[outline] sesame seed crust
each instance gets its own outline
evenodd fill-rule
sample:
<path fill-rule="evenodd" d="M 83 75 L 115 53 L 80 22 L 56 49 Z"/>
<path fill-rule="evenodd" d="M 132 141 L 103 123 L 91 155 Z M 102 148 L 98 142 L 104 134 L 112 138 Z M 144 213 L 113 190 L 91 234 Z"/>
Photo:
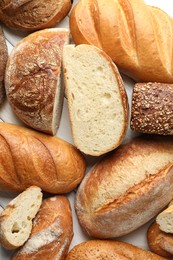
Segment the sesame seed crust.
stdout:
<path fill-rule="evenodd" d="M 131 121 L 130 126 L 131 124 L 131 129 L 137 132 L 144 133 L 152 134 L 167 135 L 173 135 L 173 84 L 158 83 L 154 82 L 147 83 L 136 83 L 133 90 L 132 101 Z"/>

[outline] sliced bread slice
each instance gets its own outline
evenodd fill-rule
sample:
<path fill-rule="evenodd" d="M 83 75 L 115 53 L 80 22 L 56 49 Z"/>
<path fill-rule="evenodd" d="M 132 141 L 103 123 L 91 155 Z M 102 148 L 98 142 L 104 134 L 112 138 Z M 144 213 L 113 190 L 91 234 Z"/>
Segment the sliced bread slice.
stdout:
<path fill-rule="evenodd" d="M 23 39 L 15 46 L 10 55 L 7 63 L 5 81 L 5 86 L 8 100 L 13 110 L 22 121 L 29 126 L 37 130 L 54 135 L 55 135 L 59 126 L 63 104 L 64 92 L 64 87 L 61 78 L 61 62 L 63 46 L 69 42 L 69 30 L 64 28 L 61 29 L 57 28 L 52 29 L 46 29 L 31 34 Z"/>
<path fill-rule="evenodd" d="M 86 154 L 96 156 L 103 154 L 112 150 L 118 146 L 122 142 L 126 132 L 128 123 L 128 102 L 124 84 L 117 68 L 110 58 L 103 51 L 96 47 L 86 44 L 82 44 L 75 47 L 74 45 L 65 45 L 63 52 L 63 66 L 65 85 L 72 131 L 74 144 L 80 150 Z"/>
<path fill-rule="evenodd" d="M 29 237 L 30 234 L 32 229 L 32 221 L 35 216 L 37 213 L 41 205 L 42 201 L 42 193 L 40 188 L 35 186 L 31 186 L 23 192 L 10 202 L 2 212 L 0 216 L 0 244 L 4 247 L 8 249 L 14 249 L 19 247 L 23 245 Z"/>

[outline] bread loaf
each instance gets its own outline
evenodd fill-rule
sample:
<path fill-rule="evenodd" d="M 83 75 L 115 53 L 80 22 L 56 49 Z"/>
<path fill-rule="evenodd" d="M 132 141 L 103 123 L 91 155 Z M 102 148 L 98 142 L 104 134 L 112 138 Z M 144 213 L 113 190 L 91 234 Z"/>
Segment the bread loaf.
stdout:
<path fill-rule="evenodd" d="M 173 257 L 173 236 L 172 234 L 168 234 L 160 230 L 159 225 L 155 222 L 153 222 L 150 226 L 147 232 L 147 239 L 150 250 L 155 253 L 161 256 L 167 257 Z"/>
<path fill-rule="evenodd" d="M 160 213 L 158 215 L 156 218 L 156 221 L 159 226 L 159 228 L 163 231 L 167 233 L 169 233 L 173 234 L 173 205 L 171 206 L 170 206 L 164 210 Z"/>
<path fill-rule="evenodd" d="M 57 137 L 54 137 L 39 133 L 33 130 L 6 123 L 0 123 L 0 190 L 21 191 L 32 185 L 39 186 L 44 191 L 57 194 L 69 192 L 77 186 L 83 178 L 85 170 L 85 161 L 83 155 L 73 146 Z"/>
<path fill-rule="evenodd" d="M 131 119 L 131 128 L 135 131 L 143 133 L 153 134 L 168 135 L 173 135 L 173 84 L 154 83 L 150 82 L 148 83 L 136 83 L 133 90 L 132 100 Z"/>
<path fill-rule="evenodd" d="M 144 136 L 132 140 L 116 149 L 113 153 L 108 155 L 95 165 L 84 178 L 77 192 L 75 206 L 77 215 L 80 223 L 84 230 L 91 236 L 99 238 L 105 238 L 118 237 L 127 234 L 136 229 L 148 221 L 163 209 L 173 198 L 173 139 L 169 138 Z"/>
<path fill-rule="evenodd" d="M 65 45 L 63 52 L 63 63 L 65 86 L 68 103 L 69 112 L 74 142 L 76 147 L 86 154 L 97 156 L 103 154 L 116 148 L 122 142 L 126 132 L 128 124 L 128 104 L 127 97 L 123 82 L 118 70 L 109 57 L 101 50 L 93 46 L 83 44 L 76 47 L 73 45 Z"/>
<path fill-rule="evenodd" d="M 24 123 L 37 130 L 55 135 L 59 125 L 61 116 L 64 94 L 64 88 L 61 79 L 61 53 L 64 45 L 68 43 L 69 39 L 69 29 L 62 29 L 56 28 L 54 29 L 48 29 L 39 31 L 31 34 L 20 41 L 13 49 L 10 55 L 7 63 L 5 81 L 5 86 L 8 100 L 13 110 L 16 114 Z"/>
<path fill-rule="evenodd" d="M 64 260 L 67 254 L 73 235 L 72 215 L 70 206 L 69 202 L 67 198 L 63 196 L 56 196 L 44 200 L 37 215 L 35 219 L 34 219 L 32 232 L 29 239 L 25 244 L 17 253 L 11 260 L 25 260 L 34 259 L 41 260 L 45 259 L 56 260 Z"/>
<path fill-rule="evenodd" d="M 120 1 L 109 0 L 109 2 L 105 0 L 79 0 L 73 9 L 70 15 L 70 28 L 74 42 L 77 44 L 87 43 L 101 48 L 111 57 L 122 72 L 139 82 L 156 82 L 173 83 L 173 77 L 172 32 L 173 29 L 172 20 L 167 14 L 158 8 L 148 5 L 142 0 L 118 0 Z"/>
<path fill-rule="evenodd" d="M 42 201 L 42 195 L 40 187 L 32 186 L 30 187 L 20 194 L 8 204 L 2 212 L 0 216 L 0 244 L 4 246 L 5 248 L 10 249 L 14 249 L 19 247 L 23 245 L 29 237 L 30 234 L 32 229 L 32 221 L 36 215 L 41 205 Z"/>
<path fill-rule="evenodd" d="M 5 92 L 4 81 L 5 69 L 8 56 L 8 53 L 5 39 L 3 31 L 0 25 L 0 107 L 4 101 L 5 97 Z"/>
<path fill-rule="evenodd" d="M 102 259 L 107 260 L 105 259 L 114 260 L 127 260 L 131 259 L 136 260 L 142 259 L 140 260 L 157 260 L 166 259 L 157 255 L 145 250 L 139 248 L 130 244 L 124 242 L 107 240 L 89 240 L 91 241 L 84 242 L 77 245 L 70 251 L 66 258 L 66 260 L 85 260 Z"/>
<path fill-rule="evenodd" d="M 36 0 L 5 0 L 0 2 L 0 20 L 7 26 L 13 29 L 23 31 L 34 31 L 47 28 L 52 27 L 59 23 L 68 13 L 71 7 L 71 0 L 50 0 L 48 1 L 44 0 L 40 1 Z"/>

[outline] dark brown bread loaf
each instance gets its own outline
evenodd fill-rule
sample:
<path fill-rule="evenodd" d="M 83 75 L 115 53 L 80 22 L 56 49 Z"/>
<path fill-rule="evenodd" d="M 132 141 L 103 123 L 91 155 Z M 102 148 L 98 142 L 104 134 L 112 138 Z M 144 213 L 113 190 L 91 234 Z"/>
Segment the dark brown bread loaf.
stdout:
<path fill-rule="evenodd" d="M 22 247 L 12 259 L 15 260 L 28 260 L 32 259 L 43 260 L 43 259 L 48 260 L 48 259 L 53 260 L 64 260 L 67 254 L 73 235 L 72 214 L 69 202 L 67 198 L 63 196 L 56 196 L 44 200 L 36 217 L 33 223 L 33 228 L 30 237 L 23 247 Z"/>
<path fill-rule="evenodd" d="M 135 84 L 133 91 L 132 101 L 131 122 L 131 128 L 135 131 L 143 133 L 153 134 L 168 135 L 173 135 L 173 84 L 154 83 L 148 82 L 150 83 L 139 83 Z"/>
<path fill-rule="evenodd" d="M 3 102 L 5 98 L 5 94 L 4 79 L 5 69 L 8 56 L 8 53 L 5 39 L 3 31 L 0 25 L 0 107 Z"/>
<path fill-rule="evenodd" d="M 15 29 L 25 31 L 34 31 L 51 27 L 55 26 L 58 23 L 66 16 L 70 9 L 72 4 L 70 0 L 48 0 L 50 1 L 45 0 L 39 1 L 41 0 L 5 0 L 0 2 L 0 20 L 9 27 Z"/>

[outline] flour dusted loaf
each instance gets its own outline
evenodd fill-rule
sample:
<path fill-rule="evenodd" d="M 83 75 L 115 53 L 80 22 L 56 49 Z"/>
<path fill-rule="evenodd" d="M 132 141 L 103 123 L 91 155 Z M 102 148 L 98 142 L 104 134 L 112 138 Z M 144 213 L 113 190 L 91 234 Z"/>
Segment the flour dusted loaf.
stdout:
<path fill-rule="evenodd" d="M 9 249 L 14 249 L 19 247 L 23 245 L 29 237 L 30 234 L 32 229 L 32 221 L 37 213 L 41 205 L 42 201 L 42 193 L 40 188 L 35 186 L 30 187 L 20 194 L 7 205 L 0 215 L 0 244 L 6 248 Z"/>
<path fill-rule="evenodd" d="M 83 178 L 85 171 L 85 160 L 83 156 L 74 146 L 59 138 L 40 133 L 36 131 L 12 124 L 4 123 L 0 123 L 0 190 L 19 191 L 19 192 L 24 190 L 31 185 L 35 185 L 40 187 L 44 191 L 57 194 L 66 193 L 76 188 Z"/>
<path fill-rule="evenodd" d="M 42 0 L 43 1 L 35 0 L 5 0 L 0 2 L 0 20 L 7 26 L 13 29 L 23 31 L 34 31 L 47 28 L 52 27 L 59 23 L 68 13 L 72 5 L 71 0 L 48 0 L 50 1 Z"/>
<path fill-rule="evenodd" d="M 137 247 L 127 243 L 118 241 L 104 240 L 89 240 L 91 241 L 84 242 L 77 245 L 70 251 L 66 258 L 66 260 L 85 260 L 102 259 L 107 260 L 105 259 L 114 260 L 127 260 L 131 259 L 136 260 L 142 259 L 140 260 L 161 260 L 166 259 L 157 255 L 145 250 L 143 250 Z"/>
<path fill-rule="evenodd" d="M 61 78 L 61 55 L 63 46 L 69 42 L 69 29 L 63 29 L 55 28 L 53 29 L 46 29 L 31 34 L 20 41 L 13 49 L 10 55 L 7 63 L 5 79 L 5 87 L 8 100 L 14 112 L 24 123 L 37 130 L 55 135 L 60 123 L 64 94 L 64 87 Z"/>
<path fill-rule="evenodd" d="M 173 135 L 173 84 L 166 84 L 154 82 L 154 83 L 151 82 L 147 83 L 136 83 L 133 89 L 132 101 L 131 118 L 131 127 L 134 131 L 144 133 L 152 134 L 169 135 Z"/>
<path fill-rule="evenodd" d="M 150 226 L 148 229 L 147 234 L 147 240 L 150 250 L 155 253 L 161 256 L 166 257 L 168 258 L 173 257 L 173 235 L 171 234 L 169 234 L 160 230 L 159 225 L 154 221 Z"/>
<path fill-rule="evenodd" d="M 113 153 L 109 154 L 94 166 L 84 178 L 78 189 L 75 202 L 76 212 L 80 223 L 82 227 L 90 236 L 100 238 L 107 238 L 118 237 L 127 234 L 136 229 L 148 221 L 162 210 L 173 198 L 173 138 L 155 136 L 151 137 L 146 135 L 132 140 L 116 149 Z"/>
<path fill-rule="evenodd" d="M 12 259 L 15 260 L 25 260 L 34 259 L 41 260 L 45 259 L 56 260 L 64 260 L 67 254 L 73 235 L 72 215 L 70 205 L 68 199 L 64 196 L 55 196 L 44 200 L 37 215 L 35 219 L 34 219 L 32 232 L 29 239 L 25 244 L 17 253 Z"/>
<path fill-rule="evenodd" d="M 136 80 L 138 82 L 154 82 L 173 83 L 173 57 L 172 52 L 173 40 L 173 36 L 172 32 L 173 28 L 172 18 L 160 9 L 146 4 L 144 0 L 121 0 L 117 1 L 113 0 L 79 0 L 72 10 L 70 17 L 70 27 L 73 39 L 76 44 L 90 44 L 101 48 L 113 59 L 115 63 L 122 72 Z"/>
<path fill-rule="evenodd" d="M 4 83 L 5 69 L 8 56 L 8 53 L 5 39 L 3 31 L 0 25 L 0 107 L 4 101 L 5 97 L 5 90 Z"/>
<path fill-rule="evenodd" d="M 76 147 L 86 154 L 97 156 L 112 150 L 118 146 L 122 142 L 126 132 L 128 123 L 128 104 L 127 97 L 123 82 L 119 73 L 116 67 L 110 58 L 101 50 L 93 46 L 83 44 L 75 47 L 74 45 L 65 45 L 63 52 L 63 66 L 66 92 L 73 137 L 74 142 Z"/>

